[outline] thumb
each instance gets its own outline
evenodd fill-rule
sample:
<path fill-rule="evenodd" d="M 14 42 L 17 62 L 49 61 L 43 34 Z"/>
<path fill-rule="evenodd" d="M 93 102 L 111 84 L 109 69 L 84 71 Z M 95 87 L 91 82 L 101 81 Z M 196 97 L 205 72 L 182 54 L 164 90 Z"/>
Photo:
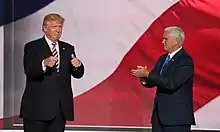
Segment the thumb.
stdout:
<path fill-rule="evenodd" d="M 75 58 L 77 57 L 73 54 L 71 54 L 72 59 Z"/>

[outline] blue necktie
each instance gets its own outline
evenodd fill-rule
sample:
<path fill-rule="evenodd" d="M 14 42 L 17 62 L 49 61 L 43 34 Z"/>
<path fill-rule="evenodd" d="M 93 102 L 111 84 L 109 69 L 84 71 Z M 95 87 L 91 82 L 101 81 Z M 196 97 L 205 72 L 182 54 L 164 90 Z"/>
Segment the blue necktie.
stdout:
<path fill-rule="evenodd" d="M 164 68 L 168 63 L 170 59 L 170 55 L 168 55 L 162 66 L 161 70 L 160 71 L 160 75 L 161 75 L 164 69 Z"/>

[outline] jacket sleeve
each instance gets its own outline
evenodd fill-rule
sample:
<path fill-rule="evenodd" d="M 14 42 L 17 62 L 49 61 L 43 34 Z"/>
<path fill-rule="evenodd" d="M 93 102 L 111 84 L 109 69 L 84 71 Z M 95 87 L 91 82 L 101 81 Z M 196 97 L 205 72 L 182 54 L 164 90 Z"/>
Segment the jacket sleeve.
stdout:
<path fill-rule="evenodd" d="M 83 77 L 84 73 L 84 66 L 82 62 L 81 60 L 81 65 L 78 67 L 77 68 L 72 66 L 71 64 L 71 75 L 75 78 L 79 79 Z M 72 47 L 72 53 L 74 56 L 75 58 L 76 56 L 76 54 L 74 50 L 74 47 Z"/>
<path fill-rule="evenodd" d="M 188 64 L 190 63 L 183 65 L 181 65 L 177 66 L 171 75 L 172 76 L 166 77 L 168 76 L 161 76 L 152 72 L 152 73 L 149 74 L 148 81 L 155 85 L 159 88 L 162 88 L 168 90 L 172 92 L 176 91 L 179 87 L 194 76 L 194 68 L 193 64 Z"/>
<path fill-rule="evenodd" d="M 142 77 L 141 79 L 140 77 L 140 81 L 142 85 L 143 86 L 149 88 L 155 87 L 157 85 L 152 81 L 150 80 L 146 77 Z M 155 74 L 155 70 L 156 72 L 155 68 L 148 74 L 153 74 L 151 73 Z"/>
<path fill-rule="evenodd" d="M 148 78 L 146 77 L 144 77 L 140 78 L 140 81 L 142 85 L 143 86 L 147 88 L 152 88 L 156 86 L 157 85 L 153 82 L 155 81 L 153 81 L 150 79 L 149 79 L 150 74 L 157 74 L 157 70 L 159 69 L 159 62 L 162 58 L 162 55 L 157 61 L 157 62 L 155 66 L 151 72 L 149 74 Z"/>
<path fill-rule="evenodd" d="M 39 59 L 37 50 L 36 49 L 33 45 L 32 43 L 29 43 L 25 45 L 24 50 L 23 63 L 24 67 L 24 71 L 27 77 L 35 78 L 38 77 L 42 76 L 44 73 L 42 67 L 42 60 Z"/>

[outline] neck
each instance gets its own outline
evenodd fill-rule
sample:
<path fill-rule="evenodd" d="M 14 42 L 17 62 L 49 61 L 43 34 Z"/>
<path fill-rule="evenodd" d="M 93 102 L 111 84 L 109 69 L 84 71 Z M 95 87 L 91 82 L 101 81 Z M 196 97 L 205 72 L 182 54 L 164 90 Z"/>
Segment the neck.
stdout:
<path fill-rule="evenodd" d="M 46 38 L 55 43 L 59 40 L 53 40 L 52 38 L 45 34 Z"/>
<path fill-rule="evenodd" d="M 176 47 L 178 48 L 172 49 L 174 50 L 167 52 L 170 54 L 180 49 L 181 48 L 183 47 L 181 46 Z"/>

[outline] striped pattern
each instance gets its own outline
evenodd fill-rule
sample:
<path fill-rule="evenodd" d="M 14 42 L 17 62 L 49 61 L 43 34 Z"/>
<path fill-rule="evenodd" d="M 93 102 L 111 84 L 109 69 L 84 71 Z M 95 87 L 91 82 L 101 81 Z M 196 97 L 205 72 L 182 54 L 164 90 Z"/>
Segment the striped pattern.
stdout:
<path fill-rule="evenodd" d="M 52 49 L 52 53 L 54 57 L 58 58 L 58 50 L 57 52 L 56 47 L 57 43 L 52 43 L 52 47 L 53 45 Z M 59 58 L 54 67 L 58 70 L 59 68 Z"/>
<path fill-rule="evenodd" d="M 25 84 L 25 78 L 22 64 L 23 48 L 25 43 L 37 38 L 42 35 L 41 26 L 44 15 L 55 11 L 66 18 L 62 40 L 66 41 L 74 45 L 77 55 L 82 61 L 86 68 L 85 75 L 82 79 L 76 80 L 72 79 L 73 82 L 75 121 L 67 123 L 78 125 L 134 126 L 151 126 L 150 121 L 155 93 L 155 89 L 144 89 L 140 84 L 140 82 L 130 75 L 130 69 L 140 65 L 146 65 L 151 70 L 154 66 L 159 56 L 164 53 L 161 42 L 164 28 L 171 25 L 180 26 L 186 34 L 186 40 L 184 43 L 184 47 L 193 58 L 195 62 L 195 71 L 194 96 L 194 111 L 196 116 L 197 128 L 220 128 L 220 119 L 215 117 L 219 116 L 220 104 L 220 77 L 220 62 L 218 58 L 220 46 L 220 27 L 219 23 L 220 17 L 220 5 L 218 0 L 119 0 L 94 0 L 90 1 L 86 0 L 59 0 L 48 2 L 51 0 L 39 0 L 34 2 L 26 0 L 20 0 L 19 3 L 25 3 L 26 8 L 21 10 L 15 6 L 15 15 L 17 19 L 12 24 L 4 25 L 4 30 L 8 27 L 14 28 L 14 44 L 10 50 L 3 52 L 8 56 L 14 56 L 12 61 L 17 70 L 9 69 L 7 73 L 13 70 L 13 86 L 16 86 L 15 94 L 5 95 L 10 97 L 14 100 L 7 104 L 15 104 L 11 109 L 6 107 L 8 110 L 12 110 L 16 116 L 19 112 L 21 95 Z M 10 38 L 5 37 L 5 40 L 13 40 Z M 7 87 L 8 92 L 4 93 L 10 93 L 9 87 Z M 11 54 L 11 49 L 15 51 Z M 34 12 L 32 9 L 38 9 Z"/>

